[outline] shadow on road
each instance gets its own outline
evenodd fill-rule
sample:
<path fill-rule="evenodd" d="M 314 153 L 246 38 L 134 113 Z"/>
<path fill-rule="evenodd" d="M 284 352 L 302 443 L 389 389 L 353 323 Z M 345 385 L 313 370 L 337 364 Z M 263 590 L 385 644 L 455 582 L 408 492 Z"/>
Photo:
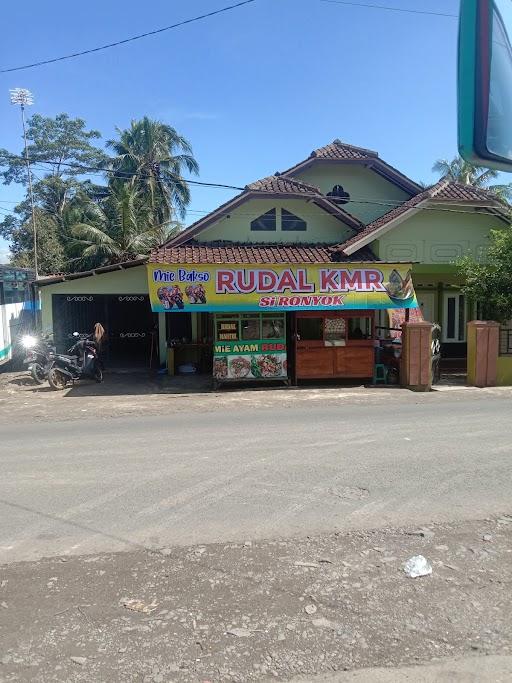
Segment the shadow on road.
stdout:
<path fill-rule="evenodd" d="M 38 517 L 70 526 L 89 532 L 102 537 L 126 544 L 135 549 L 143 550 L 152 553 L 154 549 L 148 547 L 141 544 L 117 535 L 105 532 L 81 523 L 68 520 L 58 516 L 49 514 L 36 509 L 6 500 L 0 498 L 0 504 L 12 508 L 33 514 Z"/>

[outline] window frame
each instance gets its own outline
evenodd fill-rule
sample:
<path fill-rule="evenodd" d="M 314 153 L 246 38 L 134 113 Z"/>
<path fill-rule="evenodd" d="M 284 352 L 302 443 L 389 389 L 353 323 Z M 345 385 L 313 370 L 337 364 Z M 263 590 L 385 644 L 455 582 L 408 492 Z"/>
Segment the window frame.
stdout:
<path fill-rule="evenodd" d="M 292 232 L 307 232 L 307 221 L 281 206 L 280 212 L 281 222 L 281 231 Z M 286 222 L 283 213 L 284 212 L 291 218 L 290 223 L 294 224 L 299 223 L 305 227 L 285 227 Z"/>
<path fill-rule="evenodd" d="M 277 225 L 278 221 L 277 216 L 277 208 L 273 208 L 262 214 L 250 222 L 250 232 L 277 232 Z M 271 214 L 273 214 L 273 227 L 253 227 L 260 221 L 266 217 L 270 217 Z"/>

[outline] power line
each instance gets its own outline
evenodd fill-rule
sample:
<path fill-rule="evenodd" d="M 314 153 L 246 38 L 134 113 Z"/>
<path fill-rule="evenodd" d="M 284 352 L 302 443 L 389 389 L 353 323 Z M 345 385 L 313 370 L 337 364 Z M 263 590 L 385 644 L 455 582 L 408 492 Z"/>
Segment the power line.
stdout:
<path fill-rule="evenodd" d="M 137 35 L 111 43 L 86 50 L 29 64 L 4 69 L 0 69 L 0 73 L 8 73 L 23 70 L 78 57 L 97 52 L 155 35 L 198 21 L 238 8 L 256 1 L 257 0 L 244 0 L 233 5 L 227 6 L 211 12 L 201 15 L 164 27 Z"/>
<path fill-rule="evenodd" d="M 122 179 L 129 179 L 133 177 L 133 174 L 113 169 L 96 166 L 89 166 L 75 163 L 59 161 L 58 164 L 79 171 L 83 171 L 82 175 L 102 176 L 105 174 L 111 174 L 115 177 Z M 176 179 L 188 184 L 234 190 L 243 191 L 245 188 L 233 185 L 218 183 L 212 183 L 204 181 L 199 181 L 191 179 L 185 179 L 180 177 Z M 40 164 L 45 164 L 51 167 L 55 166 L 58 162 L 35 159 L 28 157 L 32 166 L 41 170 L 47 171 L 50 169 Z M 15 161 L 25 162 L 25 158 L 20 155 L 9 154 L 4 157 Z M 138 177 L 146 179 L 154 178 L 154 176 L 146 174 L 138 174 Z"/>
<path fill-rule="evenodd" d="M 336 4 L 348 6 L 352 6 L 373 9 L 396 12 L 414 14 L 435 16 L 453 18 L 458 18 L 457 14 L 437 12 L 426 10 L 418 10 L 388 6 L 357 2 L 349 0 L 318 0 L 321 2 L 332 4 Z"/>
<path fill-rule="evenodd" d="M 419 211 L 430 211 L 452 213 L 468 215 L 492 216 L 496 218 L 496 213 L 491 211 L 483 211 L 479 209 L 493 209 L 498 210 L 498 208 L 490 205 L 483 204 L 475 207 L 475 210 L 463 210 L 456 208 L 444 208 L 440 206 L 425 206 L 415 205 L 409 209 Z M 392 200 L 350 197 L 350 203 L 353 204 L 380 206 L 385 207 L 390 211 L 401 206 L 403 202 L 399 202 Z M 231 216 L 234 210 L 227 209 L 222 211 L 193 209 L 187 208 L 187 214 L 193 214 L 197 215 L 199 220 L 201 216 L 205 216 L 215 213 L 217 217 L 221 218 Z M 322 215 L 326 212 L 319 207 L 317 211 L 313 212 L 308 212 L 300 211 L 301 218 L 316 218 L 319 214 Z M 236 215 L 240 217 L 255 218 L 261 216 L 261 211 L 245 212 L 237 211 Z M 463 207 L 468 205 L 466 204 L 439 199 L 436 201 L 449 203 L 453 206 Z M 3 213 L 12 215 L 17 212 L 10 210 L 0 209 Z M 319 195 L 319 198 L 328 199 L 325 195 Z M 429 201 L 428 197 L 424 201 Z M 305 196 L 306 199 L 311 197 Z"/>
<path fill-rule="evenodd" d="M 124 173 L 111 169 L 94 166 L 88 166 L 67 162 L 60 162 L 60 166 L 66 166 L 93 176 L 102 176 L 109 173 L 119 178 L 132 178 L 133 174 Z M 351 196 L 349 201 L 354 204 L 362 204 L 384 206 L 392 209 L 401 206 L 404 202 L 397 200 L 389 200 L 377 198 Z M 251 190 L 246 187 L 217 183 L 212 183 L 182 178 L 176 179 L 188 184 L 234 190 L 242 192 Z M 435 206 L 416 206 L 410 207 L 419 210 L 425 210 L 466 214 L 474 214 L 474 211 L 462 211 L 458 209 L 443 208 Z M 221 212 L 193 209 L 187 209 L 187 213 L 203 213 L 207 215 L 214 212 L 221 217 L 233 213 L 229 210 Z M 36 168 L 47 171 L 48 169 L 40 164 L 53 165 L 57 162 L 29 159 L 30 163 Z M 24 157 L 8 154 L 7 158 L 24 161 Z M 240 216 L 249 216 L 258 217 L 260 213 L 239 213 Z M 467 206 L 467 204 L 444 200 L 454 206 Z M 478 211 L 479 215 L 495 216 L 497 214 L 490 212 Z M 482 204 L 475 208 L 498 208 L 491 205 Z M 142 174 L 138 178 L 152 178 L 153 176 Z M 307 214 L 301 211 L 301 215 L 318 215 L 318 212 L 314 214 Z M 318 196 L 328 200 L 328 196 L 320 195 Z M 310 195 L 304 196 L 311 199 Z"/>

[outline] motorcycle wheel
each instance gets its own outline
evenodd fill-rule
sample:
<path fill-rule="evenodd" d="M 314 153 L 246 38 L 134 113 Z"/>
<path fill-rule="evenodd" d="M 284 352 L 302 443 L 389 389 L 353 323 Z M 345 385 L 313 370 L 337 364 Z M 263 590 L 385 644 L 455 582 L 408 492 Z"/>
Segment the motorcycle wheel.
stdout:
<path fill-rule="evenodd" d="M 45 382 L 46 378 L 45 372 L 43 368 L 38 364 L 32 364 L 30 372 L 32 377 L 36 383 L 41 385 Z"/>
<path fill-rule="evenodd" d="M 48 374 L 48 380 L 50 385 L 53 390 L 59 391 L 65 389 L 67 383 L 67 379 L 64 374 L 55 368 L 51 368 Z"/>
<path fill-rule="evenodd" d="M 101 367 L 98 366 L 95 371 L 94 378 L 97 383 L 102 383 L 103 381 L 103 372 L 101 368 Z"/>

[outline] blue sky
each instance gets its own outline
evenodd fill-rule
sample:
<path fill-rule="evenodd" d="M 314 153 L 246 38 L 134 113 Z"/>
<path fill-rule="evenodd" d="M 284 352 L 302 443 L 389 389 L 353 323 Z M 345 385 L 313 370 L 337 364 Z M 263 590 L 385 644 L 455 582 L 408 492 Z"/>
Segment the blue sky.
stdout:
<path fill-rule="evenodd" d="M 433 181 L 431 167 L 436 158 L 456 155 L 456 56 L 457 22 L 454 18 L 395 12 L 310 0 L 258 0 L 245 7 L 149 38 L 81 58 L 0 76 L 0 147 L 21 152 L 20 112 L 9 103 L 8 90 L 14 87 L 30 88 L 36 98 L 32 111 L 50 117 L 62 112 L 81 117 L 107 139 L 133 119 L 146 115 L 170 123 L 191 141 L 204 181 L 242 185 L 288 167 L 335 138 L 378 151 L 380 156 L 416 180 Z M 164 26 L 232 3 L 228 0 L 154 0 L 146 4 L 129 0 L 91 0 L 81 3 L 58 0 L 31 3 L 7 2 L 3 8 L 4 30 L 0 50 L 1 69 L 85 49 Z M 234 193 L 217 189 L 193 188 L 188 223 L 225 201 Z M 360 0 L 369 3 L 457 14 L 458 0 Z M 0 186 L 0 210 L 3 216 L 23 194 L 19 186 Z M 5 255 L 5 243 L 0 242 L 0 262 Z"/>

